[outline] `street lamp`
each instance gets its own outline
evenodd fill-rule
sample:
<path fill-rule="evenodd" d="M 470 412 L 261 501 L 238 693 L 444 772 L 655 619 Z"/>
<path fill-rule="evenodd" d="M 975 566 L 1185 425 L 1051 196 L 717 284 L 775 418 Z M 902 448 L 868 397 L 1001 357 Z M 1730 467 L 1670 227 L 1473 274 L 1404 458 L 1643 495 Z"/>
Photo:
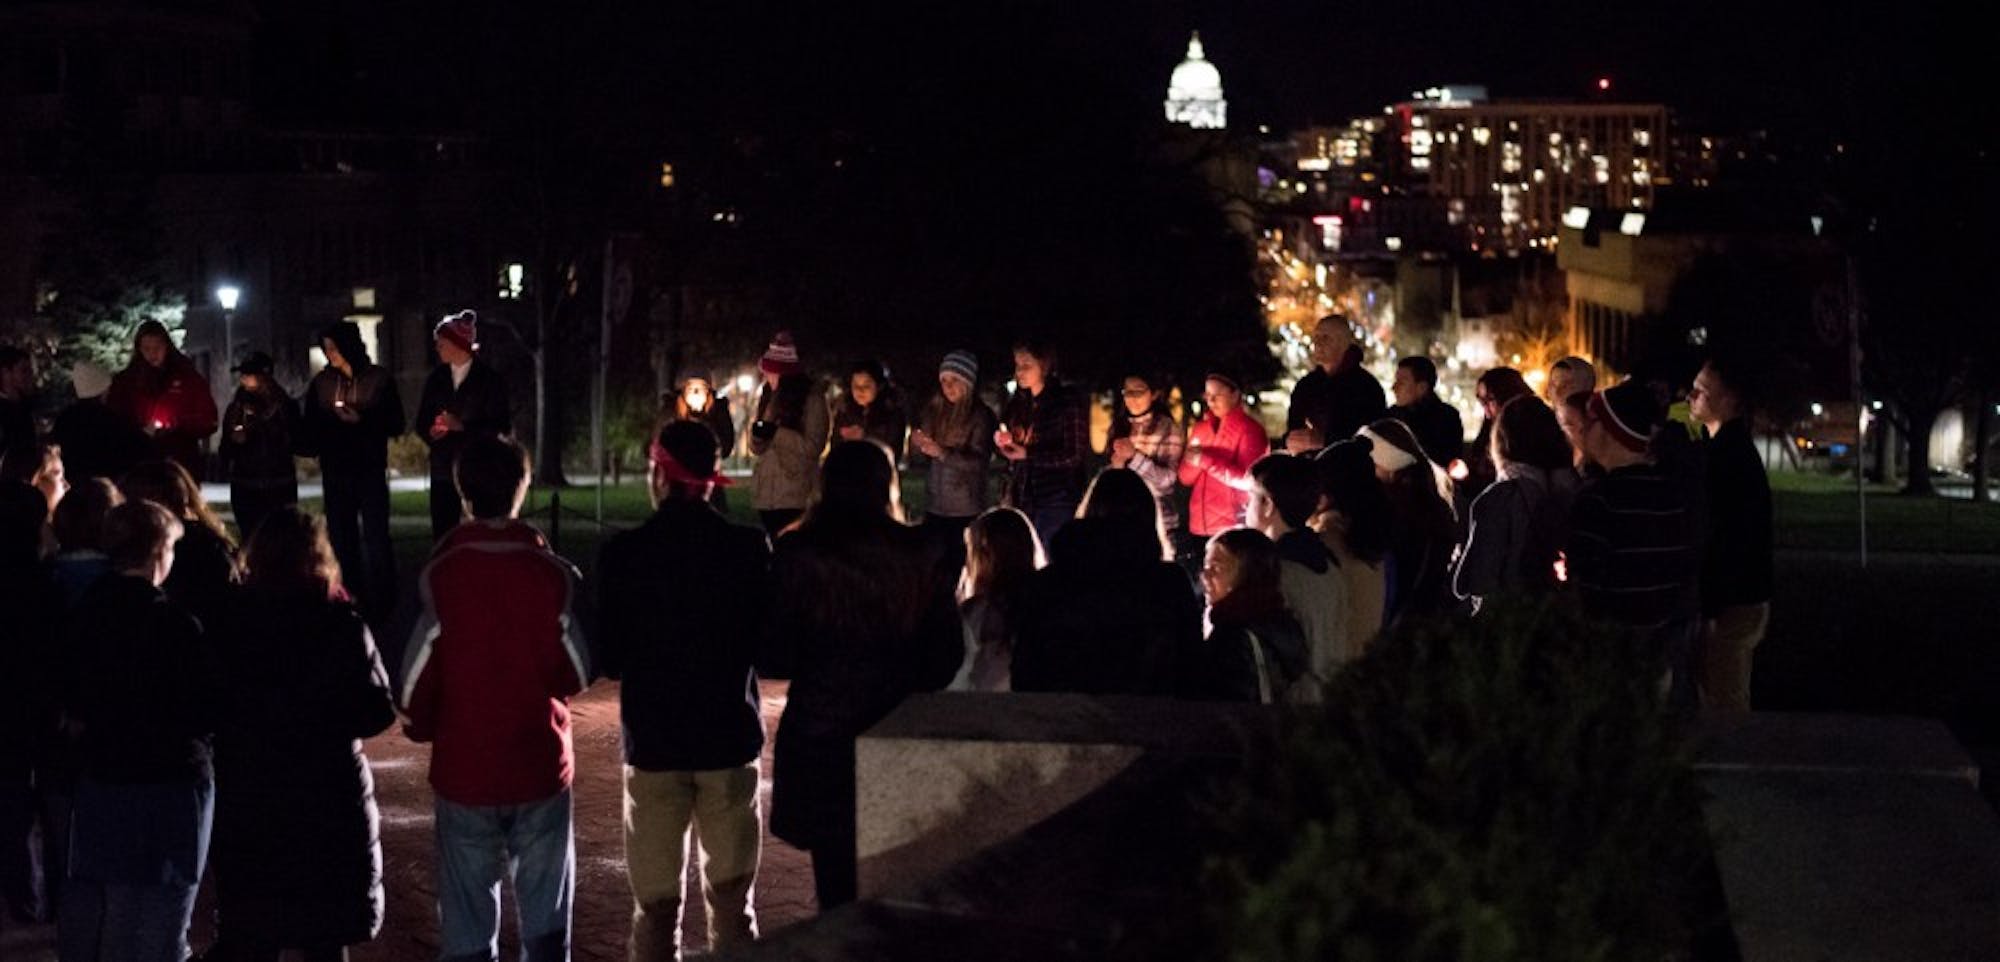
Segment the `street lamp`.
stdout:
<path fill-rule="evenodd" d="M 233 350 L 234 346 L 233 331 L 233 314 L 240 300 L 241 289 L 231 284 L 222 284 L 215 289 L 215 296 L 224 313 L 224 370 L 233 370 Z"/>

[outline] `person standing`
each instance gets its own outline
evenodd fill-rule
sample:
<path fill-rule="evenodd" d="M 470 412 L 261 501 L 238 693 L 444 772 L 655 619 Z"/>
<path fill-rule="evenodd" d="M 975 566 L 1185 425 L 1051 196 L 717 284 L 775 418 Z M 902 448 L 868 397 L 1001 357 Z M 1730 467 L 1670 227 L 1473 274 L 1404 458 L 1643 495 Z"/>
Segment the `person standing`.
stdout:
<path fill-rule="evenodd" d="M 1389 416 L 1407 424 L 1433 463 L 1448 470 L 1459 457 L 1464 444 L 1463 421 L 1459 411 L 1436 395 L 1438 375 L 1435 364 L 1428 357 L 1410 356 L 1399 360 L 1391 389 L 1396 403 L 1389 411 Z"/>
<path fill-rule="evenodd" d="M 347 946 L 373 939 L 385 914 L 379 816 L 362 740 L 382 733 L 396 720 L 390 682 L 366 623 L 346 597 L 322 519 L 284 505 L 259 524 L 247 547 L 245 588 L 215 630 L 222 669 L 215 766 L 218 771 L 214 852 L 219 938 L 205 958 L 225 962 L 276 962 L 282 949 L 302 949 L 305 962 L 345 962 Z"/>
<path fill-rule="evenodd" d="M 1210 599 L 1207 615 L 1208 631 L 1199 657 L 1191 660 L 1181 693 L 1187 697 L 1274 705 L 1284 703 L 1296 682 L 1308 675 L 1309 647 L 1296 619 L 1288 609 L 1281 588 L 1281 557 L 1276 546 L 1262 533 L 1252 528 L 1234 528 L 1220 534 L 1207 545 L 1201 574 L 1204 594 Z"/>
<path fill-rule="evenodd" d="M 425 380 L 414 423 L 430 450 L 430 511 L 434 541 L 456 526 L 462 518 L 460 500 L 451 473 L 457 455 L 468 437 L 502 437 L 512 433 L 512 416 L 507 384 L 498 372 L 478 357 L 477 314 L 469 309 L 444 318 L 433 329 L 433 343 L 440 363 Z"/>
<path fill-rule="evenodd" d="M 1385 626 L 1389 594 L 1392 541 L 1392 510 L 1376 474 L 1371 454 L 1372 443 L 1364 438 L 1349 438 L 1330 445 L 1314 457 L 1325 499 L 1323 511 L 1311 522 L 1337 560 L 1343 584 L 1347 622 L 1343 632 L 1358 651 L 1364 652 Z"/>
<path fill-rule="evenodd" d="M 943 689 L 955 676 L 965 652 L 953 594 L 956 571 L 935 539 L 902 524 L 895 464 L 880 443 L 863 440 L 835 444 L 824 465 L 821 497 L 799 527 L 777 539 L 773 562 L 773 588 L 765 637 L 769 676 L 791 679 L 785 711 L 777 729 L 770 814 L 772 834 L 810 853 L 818 908 L 824 914 L 857 897 L 855 740 L 914 692 Z"/>
<path fill-rule="evenodd" d="M 977 395 L 979 367 L 976 356 L 968 350 L 955 350 L 943 357 L 938 374 L 939 392 L 924 409 L 917 428 L 910 435 L 911 460 L 928 464 L 924 525 L 944 539 L 957 541 L 972 521 L 987 507 L 987 487 L 997 421 L 992 411 Z"/>
<path fill-rule="evenodd" d="M 210 626 L 231 604 L 240 573 L 237 557 L 237 543 L 202 496 L 200 488 L 180 465 L 171 461 L 150 461 L 137 466 L 119 484 L 126 500 L 144 500 L 163 506 L 182 523 L 182 536 L 176 544 L 175 564 L 161 586 L 167 595 Z"/>
<path fill-rule="evenodd" d="M 1205 380 L 1204 399 L 1208 409 L 1191 430 L 1178 472 L 1181 482 L 1191 487 L 1188 529 L 1199 540 L 1243 524 L 1250 496 L 1252 465 L 1271 451 L 1271 443 L 1262 426 L 1242 408 L 1242 389 L 1231 376 L 1212 372 Z"/>
<path fill-rule="evenodd" d="M 855 362 L 849 369 L 844 392 L 833 413 L 834 435 L 841 440 L 871 439 L 883 444 L 894 455 L 901 457 L 906 441 L 908 418 L 899 391 L 880 362 L 870 359 Z"/>
<path fill-rule="evenodd" d="M 1185 525 L 1176 504 L 1178 473 L 1186 445 L 1185 434 L 1168 409 L 1158 377 L 1130 373 L 1122 379 L 1119 403 L 1115 406 L 1110 429 L 1110 467 L 1132 469 L 1153 492 L 1160 511 L 1162 524 L 1174 543 L 1178 554 L 1188 550 Z"/>
<path fill-rule="evenodd" d="M 774 536 L 801 518 L 814 495 L 821 453 L 825 450 L 829 431 L 829 414 L 825 398 L 802 368 L 792 334 L 782 330 L 775 335 L 758 365 L 765 382 L 756 403 L 749 447 L 755 459 L 752 471 L 752 501 L 767 532 Z"/>
<path fill-rule="evenodd" d="M 214 658 L 198 620 L 160 590 L 174 561 L 182 524 L 160 505 L 136 499 L 111 510 L 104 525 L 111 572 L 91 588 L 66 627 L 63 709 L 78 736 L 79 773 L 70 834 L 71 860 L 58 931 L 62 959 L 132 962 L 182 962 L 188 954 L 187 932 L 209 848 L 214 798 L 212 736 L 218 699 Z"/>
<path fill-rule="evenodd" d="M 404 432 L 404 410 L 392 375 L 371 360 L 357 324 L 341 320 L 322 330 L 320 343 L 328 364 L 310 382 L 303 397 L 301 453 L 318 456 L 329 537 L 351 591 L 357 591 L 362 611 L 379 620 L 394 607 L 396 585 L 393 550 L 389 534 L 389 497 L 387 477 L 387 450 L 389 442 Z"/>
<path fill-rule="evenodd" d="M 1391 623 L 1404 616 L 1419 616 L 1443 612 L 1450 604 L 1451 561 L 1458 542 L 1458 527 L 1453 505 L 1452 483 L 1442 470 L 1430 462 L 1406 424 L 1387 417 L 1364 428 L 1358 435 L 1370 442 L 1369 452 L 1390 509 L 1393 569 L 1387 615 Z"/>
<path fill-rule="evenodd" d="M 176 461 L 198 480 L 204 476 L 203 442 L 218 429 L 218 414 L 209 384 L 189 358 L 177 349 L 165 325 L 155 319 L 142 323 L 136 331 L 134 353 L 127 367 L 115 376 L 106 398 L 107 405 L 151 438 L 156 455 Z"/>
<path fill-rule="evenodd" d="M 1498 467 L 1491 458 L 1491 436 L 1500 412 L 1505 405 L 1517 397 L 1532 395 L 1533 391 L 1518 370 L 1506 367 L 1495 367 L 1484 372 L 1475 382 L 1475 397 L 1482 413 L 1482 424 L 1474 440 L 1464 454 L 1466 465 L 1465 477 L 1459 479 L 1460 489 L 1474 496 L 1483 491 L 1498 478 Z"/>
<path fill-rule="evenodd" d="M 951 685 L 951 690 L 1001 692 L 1012 690 L 1011 674 L 1016 628 L 1026 587 L 1031 578 L 1045 563 L 1044 552 L 1025 516 L 1013 508 L 997 507 L 979 515 L 965 531 L 965 563 L 958 590 L 959 608 L 966 644 L 965 659 Z"/>
<path fill-rule="evenodd" d="M 1578 356 L 1568 356 L 1554 363 L 1549 370 L 1546 381 L 1544 397 L 1551 408 L 1557 407 L 1561 402 L 1575 394 L 1594 392 L 1596 387 L 1596 373 L 1593 365 L 1587 360 Z"/>
<path fill-rule="evenodd" d="M 1055 533 L 1073 518 L 1082 499 L 1088 447 L 1088 429 L 1083 402 L 1058 378 L 1054 349 L 1040 342 L 1021 342 L 1013 350 L 1016 390 L 1008 402 L 995 442 L 1010 467 L 1004 503 L 1028 515 L 1042 543 L 1052 545 Z"/>
<path fill-rule="evenodd" d="M 72 383 L 78 400 L 61 411 L 53 422 L 52 439 L 61 449 L 66 471 L 74 483 L 93 478 L 118 479 L 139 463 L 152 457 L 150 441 L 134 422 L 110 409 L 104 399 L 113 381 L 112 375 L 101 366 L 88 361 L 78 361 L 72 368 Z"/>
<path fill-rule="evenodd" d="M 1744 375 L 1721 358 L 1711 358 L 1695 377 L 1689 396 L 1692 413 L 1709 431 L 1705 463 L 1706 507 L 1701 592 L 1704 627 L 1696 673 L 1701 705 L 1706 709 L 1749 711 L 1753 655 L 1768 626 L 1773 578 L 1772 501 L 1765 466 L 1755 447 Z"/>
<path fill-rule="evenodd" d="M 430 780 L 434 793 L 442 960 L 497 959 L 502 876 L 512 874 L 524 961 L 565 962 L 569 958 L 575 859 L 571 786 L 574 769 L 569 699 L 586 689 L 593 675 L 571 606 L 578 576 L 574 567 L 551 551 L 540 532 L 517 518 L 529 481 L 528 457 L 520 446 L 507 438 L 469 437 L 459 453 L 454 475 L 469 517 L 437 543 L 418 585 L 424 606 L 407 649 L 402 694 L 410 739 L 432 743 Z"/>
<path fill-rule="evenodd" d="M 1178 690 L 1189 656 L 1199 648 L 1201 604 L 1188 575 L 1177 565 L 1160 525 L 1157 504 L 1148 485 L 1129 469 L 1109 468 L 1095 477 L 1078 518 L 1063 529 L 1049 549 L 1050 564 L 1030 577 L 1016 616 L 1010 684 L 1015 691 L 1171 696 Z"/>
<path fill-rule="evenodd" d="M 1590 396 L 1584 434 L 1587 457 L 1605 472 L 1584 482 L 1574 499 L 1566 555 L 1567 581 L 1578 593 L 1584 614 L 1624 628 L 1663 671 L 1668 704 L 1681 708 L 1692 708 L 1695 698 L 1689 670 L 1691 650 L 1699 632 L 1700 603 L 1696 593 L 1701 568 L 1682 485 L 1653 461 L 1648 442 L 1664 421 L 1662 410 L 1648 388 L 1638 381 L 1627 381 Z"/>
<path fill-rule="evenodd" d="M 1259 460 L 1251 469 L 1254 486 L 1246 522 L 1270 539 L 1279 556 L 1279 584 L 1284 606 L 1303 632 L 1308 656 L 1297 686 L 1283 693 L 1285 702 L 1315 703 L 1341 666 L 1359 657 L 1367 635 L 1350 636 L 1345 585 L 1335 554 L 1308 524 L 1324 502 L 1318 470 L 1312 459 L 1276 453 Z"/>
<path fill-rule="evenodd" d="M 1501 594 L 1542 596 L 1556 587 L 1555 562 L 1579 480 L 1572 466 L 1573 454 L 1553 412 L 1535 396 L 1526 395 L 1509 402 L 1501 411 L 1492 435 L 1491 457 L 1499 466 L 1499 479 L 1473 500 L 1470 510 L 1470 532 L 1453 573 L 1453 593 L 1477 612 L 1486 598 Z"/>
<path fill-rule="evenodd" d="M 49 835 L 59 824 L 51 804 L 62 789 L 47 782 L 47 751 L 59 726 L 48 661 L 62 613 L 60 594 L 43 557 L 46 505 L 40 493 L 22 482 L 0 479 L 0 610 L 6 613 L 0 620 L 0 905 L 9 911 L 0 926 L 46 919 L 62 883 L 60 847 Z M 57 854 L 52 864 L 44 855 Z"/>
<path fill-rule="evenodd" d="M 1293 391 L 1287 417 L 1286 451 L 1295 454 L 1307 453 L 1354 434 L 1361 427 L 1381 417 L 1389 408 L 1380 382 L 1363 367 L 1363 354 L 1350 321 L 1338 314 L 1321 317 L 1312 334 L 1312 370 L 1299 380 Z"/>
<path fill-rule="evenodd" d="M 691 836 L 698 847 L 712 950 L 723 951 L 756 939 L 754 891 L 762 832 L 757 806 L 758 762 L 764 742 L 753 637 L 741 628 L 743 610 L 762 610 L 769 597 L 770 551 L 764 531 L 729 523 L 707 500 L 719 477 L 716 437 L 699 422 L 677 421 L 662 428 L 652 448 L 649 487 L 656 511 L 642 527 L 612 536 L 600 554 L 598 661 L 603 676 L 619 681 L 624 754 L 625 851 L 633 903 L 629 948 L 631 962 L 665 962 L 679 958 L 683 888 Z"/>
<path fill-rule="evenodd" d="M 230 484 L 230 502 L 240 536 L 247 540 L 262 520 L 279 508 L 298 504 L 298 486 L 293 454 L 299 419 L 298 405 L 273 378 L 274 362 L 269 354 L 258 350 L 247 356 L 238 366 L 239 387 L 223 418 L 224 428 L 218 452 Z"/>
<path fill-rule="evenodd" d="M 708 372 L 697 370 L 683 375 L 678 389 L 665 406 L 665 414 L 660 426 L 677 421 L 697 422 L 709 428 L 715 437 L 719 458 L 728 458 L 734 450 L 737 435 L 729 398 L 717 394 L 714 382 Z M 720 483 L 713 486 L 710 501 L 718 511 L 727 513 L 726 487 Z"/>

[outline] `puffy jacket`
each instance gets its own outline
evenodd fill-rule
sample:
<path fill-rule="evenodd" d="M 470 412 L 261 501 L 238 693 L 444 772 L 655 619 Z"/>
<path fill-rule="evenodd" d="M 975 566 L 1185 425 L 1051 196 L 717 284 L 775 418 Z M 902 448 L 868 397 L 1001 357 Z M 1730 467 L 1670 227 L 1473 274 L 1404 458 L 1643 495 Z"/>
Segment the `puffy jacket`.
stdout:
<path fill-rule="evenodd" d="M 552 552 L 537 529 L 518 520 L 464 522 L 440 540 L 418 581 L 423 607 L 406 656 L 402 694 L 413 740 L 434 742 L 429 780 L 439 796 L 462 806 L 522 805 L 548 798 L 571 784 L 574 766 L 567 698 L 584 690 L 592 676 L 580 631 L 570 609 L 578 573 Z"/>
<path fill-rule="evenodd" d="M 1240 408 L 1221 418 L 1204 417 L 1190 430 L 1187 446 L 1179 467 L 1180 481 L 1191 488 L 1188 530 L 1195 535 L 1209 536 L 1242 524 L 1251 486 L 1250 469 L 1256 461 L 1271 452 L 1270 440 L 1259 423 Z"/>

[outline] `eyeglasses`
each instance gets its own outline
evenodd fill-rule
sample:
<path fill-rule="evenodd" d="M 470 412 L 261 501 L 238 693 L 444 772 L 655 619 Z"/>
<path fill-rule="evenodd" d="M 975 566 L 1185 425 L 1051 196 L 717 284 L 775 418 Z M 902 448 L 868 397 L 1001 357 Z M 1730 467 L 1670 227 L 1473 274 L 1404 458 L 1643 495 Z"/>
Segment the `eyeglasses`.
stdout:
<path fill-rule="evenodd" d="M 1127 389 L 1120 392 L 1124 398 L 1143 398 L 1148 396 L 1153 392 L 1143 389 Z"/>

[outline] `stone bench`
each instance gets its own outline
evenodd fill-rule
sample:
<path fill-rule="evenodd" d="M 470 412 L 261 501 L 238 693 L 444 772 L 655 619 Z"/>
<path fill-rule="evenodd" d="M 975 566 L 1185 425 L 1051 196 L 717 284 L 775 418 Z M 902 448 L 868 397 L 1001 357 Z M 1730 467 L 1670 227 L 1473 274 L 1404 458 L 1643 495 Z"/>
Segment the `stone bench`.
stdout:
<path fill-rule="evenodd" d="M 1942 724 L 1933 720 L 1765 713 L 1704 724 L 1696 767 L 1707 796 L 1703 806 L 1740 955 L 1745 962 L 1933 962 L 2000 959 L 2000 823 L 1978 791 L 1978 769 Z"/>

